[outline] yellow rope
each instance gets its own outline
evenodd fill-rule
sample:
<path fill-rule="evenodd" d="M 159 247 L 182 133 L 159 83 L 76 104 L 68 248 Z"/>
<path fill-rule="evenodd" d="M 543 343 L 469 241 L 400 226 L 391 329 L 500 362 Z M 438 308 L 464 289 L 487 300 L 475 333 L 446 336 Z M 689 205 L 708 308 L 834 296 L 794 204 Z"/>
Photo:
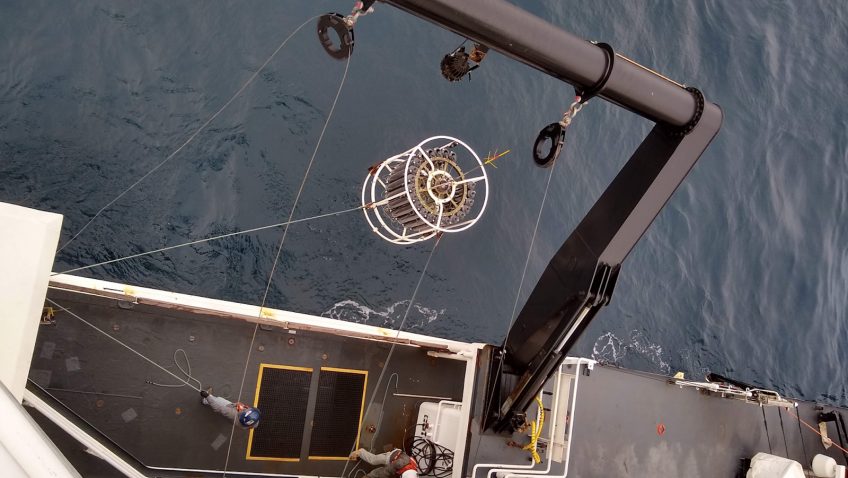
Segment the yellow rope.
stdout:
<path fill-rule="evenodd" d="M 534 462 L 538 464 L 538 463 L 542 462 L 537 450 L 537 443 L 542 431 L 544 423 L 544 408 L 540 395 L 535 398 L 539 408 L 539 424 L 535 421 L 531 422 L 531 439 L 530 443 L 522 448 L 523 449 L 531 452 Z"/>
<path fill-rule="evenodd" d="M 511 152 L 511 149 L 508 149 L 500 154 L 496 149 L 494 153 L 491 153 L 485 158 L 484 165 L 490 165 L 497 169 L 494 163 L 494 161 L 502 157 Z"/>

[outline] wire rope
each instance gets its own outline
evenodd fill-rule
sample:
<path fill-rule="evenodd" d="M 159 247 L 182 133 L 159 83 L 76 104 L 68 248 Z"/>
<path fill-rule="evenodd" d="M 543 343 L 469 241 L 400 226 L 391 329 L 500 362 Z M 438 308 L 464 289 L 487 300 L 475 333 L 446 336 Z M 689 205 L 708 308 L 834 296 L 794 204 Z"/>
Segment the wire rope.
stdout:
<path fill-rule="evenodd" d="M 59 304 L 50 298 L 46 298 L 47 302 L 51 303 L 59 309 L 66 312 L 88 326 L 120 345 L 144 360 L 158 368 L 174 378 L 183 384 L 182 386 L 187 386 L 199 392 L 201 388 L 185 380 L 146 356 L 132 347 L 126 344 L 75 313 L 69 309 Z M 175 353 L 175 361 L 176 359 L 176 351 Z M 196 380 L 192 377 L 189 378 Z"/>
<path fill-rule="evenodd" d="M 292 219 L 330 121 L 334 112 L 349 71 L 350 57 L 348 57 L 340 83 L 303 177 L 291 208 L 287 221 L 263 227 L 216 236 L 133 255 L 66 271 L 71 272 L 165 251 L 185 246 L 275 227 L 284 227 L 283 233 L 276 251 L 275 257 L 263 295 L 260 308 L 260 317 L 265 305 L 290 225 L 294 223 L 336 215 L 361 209 L 362 206 L 297 220 Z M 291 33 L 237 92 L 184 143 L 165 159 L 102 208 L 67 242 L 56 252 L 61 251 L 74 240 L 106 209 L 172 158 L 189 143 L 235 99 L 261 72 L 291 38 L 307 24 L 318 17 L 316 16 L 307 20 Z M 185 379 L 178 376 L 136 350 L 51 299 L 47 298 L 47 301 L 109 338 L 133 353 L 178 380 L 181 384 L 161 384 L 147 380 L 152 385 L 164 387 L 177 387 L 188 386 L 198 392 L 202 390 L 202 383 L 192 376 L 190 362 L 184 350 L 178 348 L 173 356 L 176 366 L 190 380 L 197 382 L 197 386 Z M 243 371 L 238 397 L 239 402 L 244 390 L 244 384 L 259 323 L 254 328 Z M 233 436 L 237 417 L 232 424 L 223 475 L 227 474 Z M 177 355 L 181 350 L 186 360 L 186 369 L 182 367 L 177 359 Z"/>
<path fill-rule="evenodd" d="M 529 264 L 537 235 L 540 222 L 544 209 L 548 195 L 551 182 L 557 162 L 555 161 L 551 166 L 547 179 L 540 206 L 537 216 L 519 284 L 516 291 L 514 303 L 504 341 L 505 346 L 509 337 L 516 318 L 517 307 L 525 280 Z M 493 384 L 492 390 L 486 403 L 484 412 L 482 416 L 486 421 L 497 388 Z M 502 350 L 498 365 L 497 371 L 493 377 L 499 377 L 502 370 L 505 357 L 505 350 Z M 480 443 L 478 441 L 477 450 L 479 450 Z"/>
<path fill-rule="evenodd" d="M 260 318 L 265 306 L 272 282 L 287 235 L 287 233 L 310 172 L 324 136 L 337 104 L 348 74 L 351 56 L 348 56 L 340 83 L 330 109 L 327 116 L 306 169 L 293 203 L 280 240 L 260 305 Z M 259 325 L 258 321 L 254 328 L 245 363 L 237 400 L 240 401 L 244 390 L 244 384 L 252 351 Z M 226 478 L 232 444 L 232 439 L 237 421 L 234 417 L 231 428 L 223 474 Z"/>
<path fill-rule="evenodd" d="M 57 253 L 60 252 L 69 245 L 99 217 L 102 213 L 148 177 L 172 159 L 190 143 L 239 96 L 243 93 L 294 35 L 298 33 L 302 28 L 320 16 L 314 16 L 303 23 L 284 39 L 274 51 L 235 93 L 212 115 L 184 142 L 163 160 L 155 166 L 97 211 L 93 217 L 66 242 L 62 246 L 58 248 Z"/>
<path fill-rule="evenodd" d="M 424 278 L 425 277 L 435 251 L 441 239 L 441 235 L 437 235 L 436 240 L 428 256 L 420 275 L 401 321 L 400 325 L 395 335 L 395 339 L 400 335 Z M 370 410 L 376 396 L 376 391 L 378 390 L 389 364 L 398 341 L 394 340 L 392 343 L 381 371 L 373 390 L 375 391 L 372 395 L 365 409 L 366 413 Z M 340 476 L 346 476 L 347 468 L 351 461 L 347 461 Z M 356 443 L 355 441 L 351 449 L 351 453 L 355 452 Z"/>
<path fill-rule="evenodd" d="M 184 247 L 213 241 L 226 238 L 294 224 L 343 214 L 363 209 L 363 205 L 352 208 L 343 210 L 279 223 L 233 232 L 196 240 L 152 250 L 88 265 L 70 269 L 51 274 L 51 275 L 64 274 L 85 270 L 110 264 L 168 251 Z"/>

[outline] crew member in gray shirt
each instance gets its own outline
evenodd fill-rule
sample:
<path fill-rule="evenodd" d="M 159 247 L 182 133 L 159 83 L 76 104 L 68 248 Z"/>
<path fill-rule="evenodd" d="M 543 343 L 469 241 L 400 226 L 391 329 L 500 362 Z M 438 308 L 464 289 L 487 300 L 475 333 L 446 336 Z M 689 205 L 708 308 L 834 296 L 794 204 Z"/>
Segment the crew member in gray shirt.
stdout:
<path fill-rule="evenodd" d="M 260 413 L 258 409 L 246 405 L 240 402 L 234 403 L 222 397 L 215 396 L 205 390 L 200 392 L 203 404 L 208 406 L 218 413 L 226 417 L 232 421 L 235 420 L 244 428 L 254 428 L 259 425 Z"/>

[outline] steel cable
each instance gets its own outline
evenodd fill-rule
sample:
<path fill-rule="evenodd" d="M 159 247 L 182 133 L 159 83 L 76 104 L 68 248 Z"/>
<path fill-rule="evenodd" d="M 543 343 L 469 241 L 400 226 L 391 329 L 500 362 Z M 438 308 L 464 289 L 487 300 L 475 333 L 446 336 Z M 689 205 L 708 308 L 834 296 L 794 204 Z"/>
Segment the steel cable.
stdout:
<path fill-rule="evenodd" d="M 342 214 L 363 209 L 362 205 L 357 207 L 343 210 L 279 223 L 219 235 L 187 242 L 131 255 L 66 270 L 50 274 L 53 275 L 71 273 L 119 262 L 142 257 L 149 255 L 168 251 L 179 248 L 213 241 L 226 238 L 260 231 L 323 218 Z"/>
<path fill-rule="evenodd" d="M 184 142 L 163 160 L 155 166 L 97 211 L 93 217 L 66 242 L 62 246 L 58 248 L 57 253 L 60 252 L 69 245 L 99 217 L 102 213 L 139 184 L 173 158 L 183 149 L 233 102 L 256 78 L 295 34 L 299 31 L 306 25 L 320 16 L 314 16 L 306 21 L 295 29 L 289 36 L 285 38 L 275 50 L 235 93 L 231 96 L 229 100 L 222 106 L 211 116 Z"/>
<path fill-rule="evenodd" d="M 425 277 L 435 251 L 442 237 L 438 235 L 432 249 L 431 249 L 408 304 L 398 329 L 395 335 L 395 339 L 397 339 L 400 335 L 424 278 Z M 398 340 L 394 340 L 390 348 L 378 379 L 373 389 L 372 395 L 365 409 L 365 413 L 370 410 L 376 396 L 376 391 L 378 390 L 382 380 L 388 367 L 396 346 Z M 340 476 L 346 476 L 347 468 L 350 462 L 348 460 Z M 352 454 L 356 448 L 356 442 L 355 441 L 351 449 Z"/>
<path fill-rule="evenodd" d="M 279 243 L 262 299 L 260 307 L 260 319 L 265 306 L 268 295 L 279 260 L 287 235 L 288 229 L 311 170 L 327 128 L 332 117 L 348 74 L 351 56 L 349 56 L 345 64 L 345 68 L 336 94 L 308 164 L 299 188 L 294 200 Z M 246 376 L 253 346 L 259 326 L 258 321 L 254 328 L 245 363 L 237 400 L 241 401 Z M 232 424 L 223 475 L 226 478 L 234 430 L 238 419 L 234 419 Z"/>

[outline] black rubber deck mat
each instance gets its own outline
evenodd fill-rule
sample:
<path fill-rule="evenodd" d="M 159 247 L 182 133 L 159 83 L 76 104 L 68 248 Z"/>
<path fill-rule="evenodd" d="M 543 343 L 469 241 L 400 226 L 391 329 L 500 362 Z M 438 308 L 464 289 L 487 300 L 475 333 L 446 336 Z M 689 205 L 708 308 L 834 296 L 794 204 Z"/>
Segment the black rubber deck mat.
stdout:
<path fill-rule="evenodd" d="M 363 410 L 367 383 L 367 371 L 322 367 L 320 371 L 317 400 L 310 443 L 309 459 L 345 460 L 353 449 L 358 448 L 359 433 Z"/>
<path fill-rule="evenodd" d="M 259 427 L 250 431 L 246 460 L 298 461 L 300 457 L 307 406 L 312 373 L 312 369 L 265 364 L 261 364 L 258 378 L 255 405 L 260 410 L 261 416 Z"/>

